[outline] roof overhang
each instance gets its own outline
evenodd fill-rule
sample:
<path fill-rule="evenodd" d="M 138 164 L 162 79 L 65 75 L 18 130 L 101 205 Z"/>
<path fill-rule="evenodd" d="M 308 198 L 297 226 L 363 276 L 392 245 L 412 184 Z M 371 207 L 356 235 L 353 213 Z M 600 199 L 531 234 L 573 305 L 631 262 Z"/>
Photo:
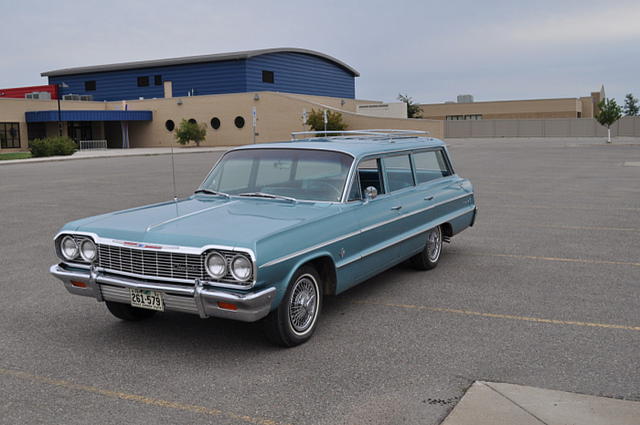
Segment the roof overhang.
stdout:
<path fill-rule="evenodd" d="M 57 110 L 47 110 L 45 111 L 37 111 L 25 112 L 25 116 L 26 122 L 37 122 L 78 121 L 152 121 L 152 111 L 142 110 L 129 110 L 125 111 L 119 110 L 60 110 L 60 117 Z"/>
<path fill-rule="evenodd" d="M 319 52 L 311 50 L 299 48 L 271 48 L 269 49 L 264 49 L 243 51 L 224 53 L 173 58 L 154 60 L 129 62 L 62 69 L 42 72 L 40 76 L 47 77 L 53 77 L 88 73 L 103 72 L 154 67 L 189 64 L 196 63 L 246 59 L 257 56 L 274 53 L 298 53 L 310 55 L 322 58 L 330 61 L 350 72 L 356 77 L 360 76 L 359 72 L 345 63 L 329 55 Z"/>

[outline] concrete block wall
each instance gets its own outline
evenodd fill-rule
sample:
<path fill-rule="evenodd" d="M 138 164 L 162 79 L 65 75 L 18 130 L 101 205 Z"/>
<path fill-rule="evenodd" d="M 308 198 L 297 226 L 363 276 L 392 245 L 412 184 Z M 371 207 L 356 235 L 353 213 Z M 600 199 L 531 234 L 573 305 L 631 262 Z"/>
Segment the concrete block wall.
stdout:
<path fill-rule="evenodd" d="M 482 138 L 505 137 L 606 137 L 608 130 L 592 118 L 561 118 L 559 119 L 521 119 L 444 121 L 444 138 Z M 613 137 L 640 137 L 640 116 L 638 117 L 623 117 L 611 127 Z"/>

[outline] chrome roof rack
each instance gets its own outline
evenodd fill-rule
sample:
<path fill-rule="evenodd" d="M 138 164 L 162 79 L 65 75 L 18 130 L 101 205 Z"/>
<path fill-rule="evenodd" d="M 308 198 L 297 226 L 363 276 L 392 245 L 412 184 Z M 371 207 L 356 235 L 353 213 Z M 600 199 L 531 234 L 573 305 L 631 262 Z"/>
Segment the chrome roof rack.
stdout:
<path fill-rule="evenodd" d="M 337 130 L 317 131 L 309 131 L 293 132 L 291 133 L 292 141 L 296 141 L 296 136 L 302 136 L 306 139 L 311 138 L 340 138 L 359 139 L 370 136 L 366 138 L 377 138 L 392 139 L 414 137 L 425 136 L 431 134 L 427 131 L 395 129 L 364 129 L 362 130 Z M 325 136 L 330 133 L 333 136 Z"/>

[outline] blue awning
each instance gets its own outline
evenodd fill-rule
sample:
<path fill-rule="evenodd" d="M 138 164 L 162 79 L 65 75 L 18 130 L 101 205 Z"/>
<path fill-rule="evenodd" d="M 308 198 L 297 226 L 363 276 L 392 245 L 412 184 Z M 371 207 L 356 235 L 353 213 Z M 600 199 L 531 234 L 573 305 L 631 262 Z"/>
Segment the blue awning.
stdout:
<path fill-rule="evenodd" d="M 140 110 L 61 110 L 59 119 L 57 110 L 48 110 L 46 111 L 37 111 L 25 112 L 26 122 L 57 122 L 58 120 L 67 122 L 74 121 L 152 121 L 152 111 Z"/>

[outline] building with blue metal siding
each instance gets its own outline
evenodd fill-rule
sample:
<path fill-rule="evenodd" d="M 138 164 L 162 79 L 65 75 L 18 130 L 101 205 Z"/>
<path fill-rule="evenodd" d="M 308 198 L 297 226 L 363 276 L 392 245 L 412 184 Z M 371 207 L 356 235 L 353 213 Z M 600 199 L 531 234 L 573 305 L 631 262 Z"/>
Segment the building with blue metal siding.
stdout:
<path fill-rule="evenodd" d="M 199 56 L 64 69 L 41 73 L 49 79 L 49 83 L 60 86 L 61 96 L 73 94 L 78 95 L 91 95 L 95 101 L 106 101 L 222 94 L 255 91 L 270 91 L 355 99 L 355 78 L 360 74 L 348 65 L 330 56 L 310 50 L 293 48 L 278 48 Z"/>

